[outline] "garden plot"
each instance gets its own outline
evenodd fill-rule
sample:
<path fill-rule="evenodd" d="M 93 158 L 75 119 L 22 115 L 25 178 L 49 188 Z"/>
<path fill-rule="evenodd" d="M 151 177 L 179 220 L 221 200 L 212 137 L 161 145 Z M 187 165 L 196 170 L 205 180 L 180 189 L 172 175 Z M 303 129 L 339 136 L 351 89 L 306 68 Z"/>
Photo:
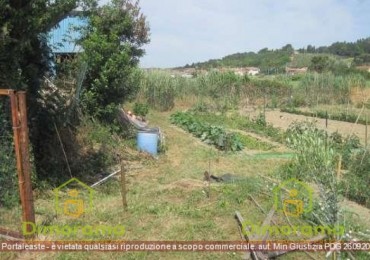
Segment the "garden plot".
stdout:
<path fill-rule="evenodd" d="M 365 142 L 365 137 L 366 131 L 364 125 L 345 122 L 333 120 L 328 120 L 328 126 L 326 129 L 326 121 L 327 120 L 323 119 L 292 114 L 278 111 L 279 110 L 274 110 L 270 111 L 266 111 L 266 121 L 274 126 L 285 130 L 288 129 L 289 125 L 295 121 L 315 121 L 318 128 L 325 130 L 331 133 L 337 132 L 345 136 L 353 134 L 359 137 L 362 144 L 366 143 Z M 255 112 L 250 116 L 257 116 L 259 113 Z"/>

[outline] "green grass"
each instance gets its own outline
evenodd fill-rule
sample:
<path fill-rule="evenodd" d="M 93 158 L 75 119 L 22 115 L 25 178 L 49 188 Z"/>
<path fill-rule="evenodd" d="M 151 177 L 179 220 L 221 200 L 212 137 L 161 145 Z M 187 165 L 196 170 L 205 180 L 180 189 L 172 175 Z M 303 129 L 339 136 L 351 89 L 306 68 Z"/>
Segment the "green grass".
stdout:
<path fill-rule="evenodd" d="M 249 194 L 254 197 L 265 211 L 269 210 L 273 203 L 271 195 L 273 185 L 257 175 L 270 176 L 285 162 L 286 158 L 267 157 L 255 158 L 242 153 L 223 153 L 200 143 L 189 134 L 170 124 L 168 113 L 151 113 L 148 118 L 152 124 L 160 127 L 165 134 L 169 150 L 164 154 L 160 155 L 158 160 L 127 161 L 126 164 L 139 164 L 141 168 L 137 171 L 127 171 L 128 205 L 128 210 L 123 210 L 118 179 L 114 178 L 96 188 L 96 194 L 94 198 L 94 213 L 87 215 L 79 222 L 92 225 L 103 224 L 123 224 L 126 228 L 126 234 L 120 240 L 159 240 L 236 241 L 241 240 L 237 223 L 234 218 L 234 213 L 237 209 L 244 217 L 261 224 L 265 216 L 249 198 Z M 0 254 L 0 258 L 11 259 L 18 257 L 44 259 L 178 259 L 240 259 L 243 254 L 234 252 L 212 253 L 199 253 L 177 252 L 155 253 L 144 252 L 130 253 L 89 253 L 59 252 L 60 253 L 14 254 Z M 50 224 L 66 224 L 72 222 L 66 216 L 54 216 L 53 205 L 53 192 L 40 195 L 35 202 L 38 223 L 45 221 Z M 208 197 L 208 187 L 203 181 L 204 171 L 210 170 L 213 175 L 220 176 L 228 172 L 238 177 L 242 181 L 226 184 L 212 183 Z M 305 257 L 305 253 L 297 252 L 283 257 L 280 259 L 301 259 Z M 318 253 L 316 258 L 322 258 L 324 253 Z M 284 219 L 277 218 L 278 223 L 284 223 Z M 125 153 L 135 153 L 131 149 Z M 53 237 L 46 237 L 45 239 L 53 239 Z"/>

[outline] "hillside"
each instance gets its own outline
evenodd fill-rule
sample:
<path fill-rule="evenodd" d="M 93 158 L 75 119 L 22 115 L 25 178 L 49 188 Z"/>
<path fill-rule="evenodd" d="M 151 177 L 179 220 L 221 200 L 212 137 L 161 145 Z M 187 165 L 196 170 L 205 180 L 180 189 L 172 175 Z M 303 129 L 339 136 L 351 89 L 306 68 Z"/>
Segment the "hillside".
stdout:
<path fill-rule="evenodd" d="M 354 65 L 370 65 L 370 36 L 369 38 L 361 39 L 354 42 L 336 42 L 328 46 L 314 47 L 316 46 L 309 45 L 305 48 L 301 48 L 296 51 L 291 44 L 288 44 L 279 49 L 274 50 L 266 48 L 262 49 L 256 53 L 252 52 L 237 53 L 226 56 L 220 59 L 211 59 L 207 61 L 194 63 L 190 65 L 185 65 L 186 69 L 190 67 L 194 68 L 207 69 L 221 67 L 259 67 L 263 72 L 273 68 L 278 71 L 283 70 L 286 66 L 297 67 L 307 67 L 310 65 L 312 57 L 325 55 L 330 57 L 330 59 L 340 61 Z"/>

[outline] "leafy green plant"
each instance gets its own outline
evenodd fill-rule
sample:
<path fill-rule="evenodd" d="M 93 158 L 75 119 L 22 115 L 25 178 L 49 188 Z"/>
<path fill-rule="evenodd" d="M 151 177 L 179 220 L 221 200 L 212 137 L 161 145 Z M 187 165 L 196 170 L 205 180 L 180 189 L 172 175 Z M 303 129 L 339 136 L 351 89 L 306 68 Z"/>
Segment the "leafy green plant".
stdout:
<path fill-rule="evenodd" d="M 10 118 L 5 116 L 5 110 L 2 104 L 3 99 L 0 99 L 0 209 L 2 206 L 7 207 L 11 207 L 17 204 L 19 200 L 17 181 L 17 175 L 15 153 L 11 128 Z"/>
<path fill-rule="evenodd" d="M 133 109 L 134 114 L 137 115 L 144 117 L 148 114 L 149 110 L 149 108 L 148 104 L 140 103 L 135 103 Z"/>
<path fill-rule="evenodd" d="M 260 126 L 265 127 L 266 127 L 267 124 L 266 119 L 264 113 L 260 113 L 255 120 L 255 123 Z"/>
<path fill-rule="evenodd" d="M 138 4 L 134 4 L 126 0 L 112 1 L 105 5 L 95 8 L 89 12 L 89 19 L 87 19 L 87 25 L 80 28 L 82 37 L 80 43 L 84 50 L 81 54 L 82 59 L 88 66 L 88 68 L 84 82 L 84 90 L 82 94 L 82 103 L 89 114 L 96 117 L 102 121 L 110 123 L 115 119 L 118 105 L 127 100 L 135 95 L 139 86 L 139 82 L 136 76 L 139 59 L 144 54 L 143 45 L 149 42 L 149 30 L 146 18 L 142 13 Z"/>
<path fill-rule="evenodd" d="M 217 149 L 225 151 L 239 151 L 243 149 L 243 145 L 238 135 L 234 133 L 227 133 L 222 127 L 216 126 L 201 122 L 189 113 L 177 112 L 171 116 L 171 122 L 179 126 L 185 130 L 191 133 L 195 136 L 199 138 L 204 142 L 211 145 L 214 145 Z"/>
<path fill-rule="evenodd" d="M 315 213 L 315 218 L 318 223 L 325 223 L 331 226 L 334 226 L 338 223 L 341 210 L 339 202 L 340 200 L 340 186 L 336 174 L 336 165 L 338 153 L 332 141 L 330 142 L 325 131 L 317 129 L 313 123 L 307 122 L 296 122 L 291 125 L 287 132 L 287 142 L 292 149 L 296 150 L 296 154 L 293 166 L 298 173 L 299 179 L 312 182 L 316 184 L 319 190 L 319 195 L 320 203 L 322 203 L 321 210 Z"/>
<path fill-rule="evenodd" d="M 370 208 L 370 190 L 369 188 L 370 184 L 370 180 L 369 176 L 370 172 L 370 150 L 362 149 L 355 153 L 351 158 L 351 160 L 348 166 L 348 171 L 344 172 L 343 179 L 341 185 L 343 189 L 343 194 L 348 198 L 369 208 Z"/>

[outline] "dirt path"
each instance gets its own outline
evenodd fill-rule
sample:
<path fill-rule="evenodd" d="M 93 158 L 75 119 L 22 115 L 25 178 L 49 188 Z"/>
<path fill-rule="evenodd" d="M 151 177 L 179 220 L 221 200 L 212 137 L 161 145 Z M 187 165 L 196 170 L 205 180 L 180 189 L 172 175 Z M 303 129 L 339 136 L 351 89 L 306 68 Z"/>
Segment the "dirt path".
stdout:
<path fill-rule="evenodd" d="M 324 119 L 292 114 L 278 111 L 277 109 L 273 111 L 266 111 L 266 121 L 272 124 L 276 127 L 286 130 L 292 122 L 297 121 L 303 121 L 307 120 L 316 122 L 317 127 L 321 129 L 326 130 L 330 133 L 336 132 L 337 131 L 341 134 L 345 136 L 352 134 L 357 135 L 360 139 L 361 143 L 364 144 L 365 142 L 365 126 L 360 124 L 356 124 L 352 123 L 333 120 L 328 120 L 328 126 L 326 129 L 326 120 Z M 259 114 L 256 111 L 253 115 L 252 113 L 251 116 L 255 116 Z"/>

